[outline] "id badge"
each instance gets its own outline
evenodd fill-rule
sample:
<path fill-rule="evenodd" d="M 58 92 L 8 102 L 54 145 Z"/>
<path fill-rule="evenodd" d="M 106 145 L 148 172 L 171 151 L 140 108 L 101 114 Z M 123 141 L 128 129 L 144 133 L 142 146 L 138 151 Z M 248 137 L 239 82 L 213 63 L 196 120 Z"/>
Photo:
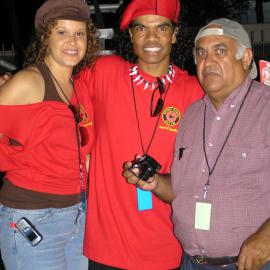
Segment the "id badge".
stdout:
<path fill-rule="evenodd" d="M 195 221 L 194 228 L 200 230 L 210 230 L 211 216 L 211 212 L 212 204 L 209 202 L 196 202 L 195 213 Z"/>
<path fill-rule="evenodd" d="M 153 206 L 152 205 L 152 192 L 148 191 L 141 190 L 140 188 L 137 188 L 137 193 L 138 209 L 139 211 L 150 210 L 151 210 Z"/>

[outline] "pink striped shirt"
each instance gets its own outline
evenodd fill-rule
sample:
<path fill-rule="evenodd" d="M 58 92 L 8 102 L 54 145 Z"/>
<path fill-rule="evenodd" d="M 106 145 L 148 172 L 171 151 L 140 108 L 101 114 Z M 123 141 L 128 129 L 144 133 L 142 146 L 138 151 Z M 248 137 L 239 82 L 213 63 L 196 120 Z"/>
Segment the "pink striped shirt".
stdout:
<path fill-rule="evenodd" d="M 206 200 L 212 204 L 210 230 L 200 230 L 194 228 L 195 214 L 195 205 L 197 201 L 203 201 L 203 190 L 208 178 L 208 170 L 203 148 L 203 134 L 204 110 L 206 105 L 205 145 L 208 161 L 211 169 L 227 136 L 250 84 L 251 80 L 247 77 L 245 82 L 230 95 L 218 111 L 214 107 L 207 96 L 190 106 L 181 122 L 181 127 L 177 138 L 172 169 L 172 180 L 173 190 L 176 198 L 173 202 L 173 219 L 175 233 L 183 246 L 184 250 L 191 255 L 205 255 L 209 257 L 234 256 L 238 254 L 243 241 L 258 229 L 270 216 L 270 87 L 264 85 L 254 81 L 245 101 L 230 135 L 220 156 L 210 179 L 210 186 Z"/>

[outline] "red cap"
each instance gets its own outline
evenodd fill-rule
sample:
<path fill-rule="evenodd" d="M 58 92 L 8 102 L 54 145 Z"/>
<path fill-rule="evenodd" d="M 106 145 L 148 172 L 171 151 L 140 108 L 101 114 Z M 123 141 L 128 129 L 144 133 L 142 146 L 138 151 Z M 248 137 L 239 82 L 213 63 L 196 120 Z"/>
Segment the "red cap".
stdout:
<path fill-rule="evenodd" d="M 121 30 L 125 30 L 131 22 L 137 18 L 138 17 L 144 15 L 157 15 L 165 17 L 169 19 L 175 23 L 178 24 L 178 18 L 180 14 L 180 1 L 178 0 L 132 0 L 130 4 L 127 7 L 124 12 L 121 20 L 120 27 Z"/>

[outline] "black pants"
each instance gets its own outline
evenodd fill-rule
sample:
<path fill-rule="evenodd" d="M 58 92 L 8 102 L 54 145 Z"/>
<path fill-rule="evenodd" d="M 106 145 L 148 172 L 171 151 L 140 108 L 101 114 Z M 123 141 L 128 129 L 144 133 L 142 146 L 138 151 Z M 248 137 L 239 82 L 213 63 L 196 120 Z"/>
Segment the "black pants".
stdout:
<path fill-rule="evenodd" d="M 95 262 L 91 260 L 89 260 L 89 270 L 121 270 L 121 268 L 118 268 L 110 266 Z"/>
<path fill-rule="evenodd" d="M 89 270 L 124 270 L 120 268 L 117 268 L 110 266 L 102 264 L 89 260 Z M 179 270 L 179 267 L 175 269 L 170 269 L 173 270 Z"/>

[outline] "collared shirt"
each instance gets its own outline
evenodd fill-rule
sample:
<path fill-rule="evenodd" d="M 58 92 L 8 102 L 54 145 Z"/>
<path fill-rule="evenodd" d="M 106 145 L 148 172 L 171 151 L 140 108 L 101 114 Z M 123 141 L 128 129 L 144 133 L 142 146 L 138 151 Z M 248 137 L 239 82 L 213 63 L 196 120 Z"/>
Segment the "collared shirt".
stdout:
<path fill-rule="evenodd" d="M 208 179 L 209 174 L 203 147 L 204 110 L 206 105 L 205 142 L 206 154 L 211 170 L 233 123 L 249 87 L 251 80 L 247 77 L 245 82 L 230 94 L 218 112 L 214 107 L 207 96 L 190 106 L 181 122 L 181 127 L 177 138 L 172 169 L 172 179 L 173 191 L 176 197 L 173 203 L 173 219 L 175 233 L 183 246 L 185 251 L 191 255 L 205 255 L 209 257 L 234 256 L 238 254 L 243 241 L 258 229 L 270 216 L 270 151 L 269 147 L 270 141 L 270 91 L 269 87 L 254 81 L 244 103 L 234 126 L 210 178 L 210 187 L 205 201 L 203 197 L 205 185 Z M 212 204 L 210 230 L 194 229 L 196 202 L 208 202 Z"/>

